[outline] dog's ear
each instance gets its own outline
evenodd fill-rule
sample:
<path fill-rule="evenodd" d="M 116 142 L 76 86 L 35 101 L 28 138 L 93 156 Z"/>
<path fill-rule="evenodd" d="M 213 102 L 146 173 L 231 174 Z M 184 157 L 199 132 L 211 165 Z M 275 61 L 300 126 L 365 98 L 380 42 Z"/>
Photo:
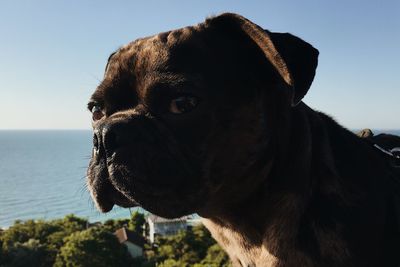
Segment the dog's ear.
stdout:
<path fill-rule="evenodd" d="M 277 71 L 286 84 L 290 86 L 293 90 L 292 99 L 292 106 L 296 105 L 300 102 L 307 92 L 314 78 L 318 60 L 318 50 L 299 38 L 287 33 L 274 33 L 263 29 L 249 20 L 239 15 L 231 13 L 225 13 L 221 15 L 207 20 L 206 23 L 212 24 L 214 22 L 220 25 L 222 24 L 226 27 L 232 28 L 232 30 L 238 29 L 246 35 L 261 49 L 265 56 Z"/>

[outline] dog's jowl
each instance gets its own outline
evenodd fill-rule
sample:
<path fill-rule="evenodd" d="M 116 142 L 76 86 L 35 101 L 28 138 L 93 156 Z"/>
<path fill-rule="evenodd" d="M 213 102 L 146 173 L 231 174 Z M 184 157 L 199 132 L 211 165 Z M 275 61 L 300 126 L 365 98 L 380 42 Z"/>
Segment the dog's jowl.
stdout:
<path fill-rule="evenodd" d="M 400 190 L 393 185 L 400 180 L 399 173 L 385 154 L 373 145 L 373 139 L 359 137 L 339 125 L 329 117 L 308 107 L 302 100 L 310 87 L 317 67 L 318 51 L 308 43 L 290 34 L 270 32 L 237 14 L 222 14 L 197 25 L 167 32 L 134 41 L 118 49 L 108 60 L 103 80 L 91 97 L 88 106 L 93 115 L 94 145 L 92 157 L 89 165 L 87 182 L 98 209 L 106 213 L 115 205 L 126 207 L 140 206 L 156 215 L 172 218 L 194 213 L 199 214 L 214 237 L 227 252 L 235 266 L 400 266 L 400 240 L 399 203 Z M 392 135 L 393 146 L 400 146 L 400 139 Z"/>

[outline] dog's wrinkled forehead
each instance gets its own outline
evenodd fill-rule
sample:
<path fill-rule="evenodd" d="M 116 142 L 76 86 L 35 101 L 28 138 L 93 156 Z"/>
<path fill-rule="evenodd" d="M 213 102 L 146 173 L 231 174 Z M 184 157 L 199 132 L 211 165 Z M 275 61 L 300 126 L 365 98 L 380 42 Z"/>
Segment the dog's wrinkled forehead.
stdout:
<path fill-rule="evenodd" d="M 150 37 L 137 40 L 121 48 L 109 58 L 104 79 L 93 97 L 94 102 L 101 102 L 101 98 L 108 100 L 104 105 L 106 113 L 127 108 L 145 99 L 148 94 L 153 92 L 152 88 L 169 88 L 176 91 L 180 88 L 207 88 L 207 92 L 216 92 L 211 88 L 217 88 L 221 90 L 233 88 L 239 92 L 244 88 L 253 87 L 249 82 L 264 84 L 273 84 L 280 83 L 287 94 L 292 106 L 297 105 L 306 94 L 313 80 L 318 60 L 318 51 L 309 44 L 299 38 L 287 33 L 276 33 L 265 30 L 240 15 L 227 13 L 208 19 L 203 23 L 197 25 L 163 33 Z"/>
<path fill-rule="evenodd" d="M 184 56 L 186 56 L 184 47 L 191 46 L 190 51 L 196 50 L 193 46 L 199 46 L 201 42 L 197 36 L 198 29 L 195 27 L 189 27 L 163 33 L 150 37 L 136 40 L 122 47 L 110 56 L 106 69 L 103 83 L 109 86 L 119 84 L 123 82 L 130 85 L 134 85 L 139 98 L 146 94 L 148 88 L 157 83 L 171 83 L 182 78 L 179 73 L 189 71 L 184 62 L 189 60 Z"/>
<path fill-rule="evenodd" d="M 199 76 L 209 58 L 203 35 L 203 30 L 201 24 L 200 25 L 183 28 L 136 40 L 122 47 L 110 56 L 106 66 L 104 77 L 101 83 L 97 88 L 91 98 L 91 103 L 95 103 L 101 106 L 108 116 L 117 111 L 131 108 L 144 101 L 148 97 L 153 95 L 154 89 L 169 89 L 162 92 L 171 92 L 180 88 L 200 88 L 199 85 L 203 79 Z"/>

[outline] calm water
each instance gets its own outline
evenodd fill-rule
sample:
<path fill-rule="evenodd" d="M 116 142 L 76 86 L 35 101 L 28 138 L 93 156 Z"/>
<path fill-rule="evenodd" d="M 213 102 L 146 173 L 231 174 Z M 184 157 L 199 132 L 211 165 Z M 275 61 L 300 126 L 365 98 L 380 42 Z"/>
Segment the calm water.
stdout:
<path fill-rule="evenodd" d="M 17 219 L 35 219 L 39 218 L 48 219 L 62 217 L 69 213 L 88 218 L 92 221 L 103 220 L 110 218 L 129 217 L 129 209 L 115 208 L 108 214 L 101 214 L 94 207 L 89 195 L 84 186 L 86 167 L 90 157 L 92 135 L 90 131 L 0 131 L 0 227 L 10 226 Z M 400 130 L 391 132 L 400 135 Z"/>
<path fill-rule="evenodd" d="M 86 167 L 90 157 L 92 136 L 90 131 L 0 131 L 0 227 L 9 226 L 17 219 L 43 218 L 48 219 L 62 217 L 70 213 L 89 218 L 91 221 L 104 220 L 110 218 L 129 216 L 129 209 L 115 208 L 109 214 L 105 215 L 98 212 L 93 205 L 89 194 L 84 187 Z"/>

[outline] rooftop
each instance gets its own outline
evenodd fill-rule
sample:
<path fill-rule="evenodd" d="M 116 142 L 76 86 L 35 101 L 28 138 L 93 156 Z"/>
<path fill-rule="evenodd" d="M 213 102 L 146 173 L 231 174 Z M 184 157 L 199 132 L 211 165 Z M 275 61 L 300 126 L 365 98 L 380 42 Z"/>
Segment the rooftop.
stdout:
<path fill-rule="evenodd" d="M 121 228 L 117 230 L 116 230 L 114 234 L 115 234 L 117 238 L 120 243 L 124 243 L 124 242 L 128 241 L 141 247 L 145 244 L 145 241 L 143 237 L 134 232 L 129 230 L 124 227 Z"/>

